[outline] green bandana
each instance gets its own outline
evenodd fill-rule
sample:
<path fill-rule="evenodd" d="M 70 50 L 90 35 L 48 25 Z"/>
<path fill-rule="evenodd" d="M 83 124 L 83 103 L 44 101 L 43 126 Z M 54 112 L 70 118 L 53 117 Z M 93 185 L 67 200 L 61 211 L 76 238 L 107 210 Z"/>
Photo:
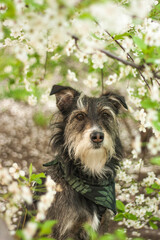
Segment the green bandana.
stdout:
<path fill-rule="evenodd" d="M 116 214 L 116 209 L 115 190 L 115 183 L 113 179 L 109 180 L 107 179 L 103 180 L 99 179 L 101 180 L 86 179 L 81 176 L 81 177 L 76 176 L 73 172 L 73 174 L 68 174 L 67 171 L 62 162 L 60 156 L 57 156 L 56 159 L 48 163 L 42 165 L 46 167 L 47 167 L 59 164 L 64 174 L 64 178 L 73 189 L 84 196 L 86 198 L 90 200 L 95 203 L 95 204 L 111 210 Z"/>

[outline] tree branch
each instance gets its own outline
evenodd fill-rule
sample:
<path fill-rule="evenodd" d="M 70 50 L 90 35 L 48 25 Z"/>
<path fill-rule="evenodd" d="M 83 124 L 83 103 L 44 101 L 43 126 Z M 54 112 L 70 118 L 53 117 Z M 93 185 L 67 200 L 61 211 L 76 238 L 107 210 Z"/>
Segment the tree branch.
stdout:
<path fill-rule="evenodd" d="M 150 89 L 149 85 L 147 81 L 143 75 L 140 70 L 144 68 L 144 65 L 138 65 L 134 63 L 134 59 L 129 55 L 131 54 L 127 54 L 127 55 L 132 61 L 132 62 L 125 60 L 119 57 L 108 51 L 101 49 L 99 49 L 97 50 L 103 53 L 109 57 L 116 60 L 121 62 L 126 65 L 128 65 L 132 67 L 137 69 L 139 73 L 145 82 L 148 88 Z M 75 44 L 78 50 L 83 53 L 86 54 L 86 53 L 81 50 L 78 45 L 78 42 L 79 38 L 77 36 L 73 35 L 70 36 L 75 40 Z M 121 48 L 121 50 L 122 48 L 124 52 L 125 51 L 124 47 L 116 40 L 114 38 L 110 33 L 106 31 L 112 38 Z M 92 54 L 94 53 L 89 53 Z"/>
<path fill-rule="evenodd" d="M 142 69 L 145 67 L 142 65 L 138 65 L 133 62 L 128 61 L 121 58 L 115 55 L 110 52 L 105 50 L 99 49 L 99 51 L 103 53 L 109 57 L 123 63 L 123 64 L 128 65 L 134 68 L 138 69 Z"/>
<path fill-rule="evenodd" d="M 126 51 L 124 47 L 120 44 L 118 40 L 116 40 L 106 29 L 105 31 L 117 44 L 124 52 Z M 137 69 L 137 70 L 142 78 L 143 78 L 144 81 L 150 90 L 150 88 L 148 82 L 145 78 L 141 71 L 139 70 L 141 69 Z M 130 54 L 128 53 L 127 52 L 127 57 L 131 59 L 132 62 L 134 62 L 134 60 Z"/>

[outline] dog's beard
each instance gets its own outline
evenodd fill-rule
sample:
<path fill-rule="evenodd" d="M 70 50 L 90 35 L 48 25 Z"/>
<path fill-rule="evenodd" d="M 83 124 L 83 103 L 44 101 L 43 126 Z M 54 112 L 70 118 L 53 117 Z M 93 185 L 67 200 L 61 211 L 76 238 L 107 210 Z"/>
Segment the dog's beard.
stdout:
<path fill-rule="evenodd" d="M 91 128 L 83 132 L 83 134 L 76 134 L 71 136 L 67 141 L 66 146 L 68 149 L 70 156 L 71 157 L 75 159 L 75 161 L 76 161 L 80 160 L 84 171 L 94 176 L 98 176 L 100 177 L 104 175 L 109 169 L 105 167 L 106 162 L 111 158 L 114 153 L 114 145 L 112 139 L 108 133 L 104 132 L 104 140 L 101 144 L 96 146 L 91 142 L 90 135 L 95 129 Z"/>

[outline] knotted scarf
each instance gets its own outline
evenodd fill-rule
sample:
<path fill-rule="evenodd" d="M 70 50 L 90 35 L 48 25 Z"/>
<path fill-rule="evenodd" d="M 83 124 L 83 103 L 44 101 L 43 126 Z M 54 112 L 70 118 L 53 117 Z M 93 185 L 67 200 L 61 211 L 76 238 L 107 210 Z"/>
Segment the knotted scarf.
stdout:
<path fill-rule="evenodd" d="M 60 156 L 56 156 L 55 160 L 42 165 L 46 167 L 53 166 L 59 164 L 59 166 L 62 170 L 64 179 L 65 179 L 70 186 L 77 192 L 81 194 L 86 198 L 93 202 L 97 205 L 104 210 L 105 209 L 109 209 L 113 211 L 116 215 L 116 210 L 115 189 L 115 183 L 113 178 L 99 179 L 94 179 L 90 177 L 85 177 L 85 175 L 80 175 L 76 173 L 68 174 L 68 170 L 66 166 L 67 165 L 64 165 Z"/>

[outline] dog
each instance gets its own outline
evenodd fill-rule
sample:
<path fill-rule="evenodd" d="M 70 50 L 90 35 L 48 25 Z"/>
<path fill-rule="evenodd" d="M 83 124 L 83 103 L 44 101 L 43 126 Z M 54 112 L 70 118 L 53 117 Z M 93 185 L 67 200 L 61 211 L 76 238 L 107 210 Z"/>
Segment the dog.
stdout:
<path fill-rule="evenodd" d="M 107 232 L 107 227 L 109 220 L 109 211 L 116 213 L 115 202 L 115 186 L 114 179 L 121 160 L 123 156 L 122 145 L 120 140 L 117 119 L 118 114 L 121 108 L 128 109 L 124 97 L 118 95 L 114 93 L 110 92 L 103 94 L 99 97 L 89 97 L 68 86 L 53 85 L 50 95 L 55 95 L 58 111 L 54 116 L 54 120 L 52 125 L 53 133 L 51 141 L 53 150 L 55 154 L 55 158 L 50 164 L 43 164 L 48 167 L 47 174 L 51 176 L 54 181 L 61 186 L 62 191 L 57 192 L 53 203 L 47 214 L 47 219 L 55 219 L 59 221 L 53 228 L 52 237 L 58 240 L 64 240 L 68 238 L 79 240 L 86 240 L 88 236 L 83 226 L 86 222 L 96 231 L 100 234 Z"/>

